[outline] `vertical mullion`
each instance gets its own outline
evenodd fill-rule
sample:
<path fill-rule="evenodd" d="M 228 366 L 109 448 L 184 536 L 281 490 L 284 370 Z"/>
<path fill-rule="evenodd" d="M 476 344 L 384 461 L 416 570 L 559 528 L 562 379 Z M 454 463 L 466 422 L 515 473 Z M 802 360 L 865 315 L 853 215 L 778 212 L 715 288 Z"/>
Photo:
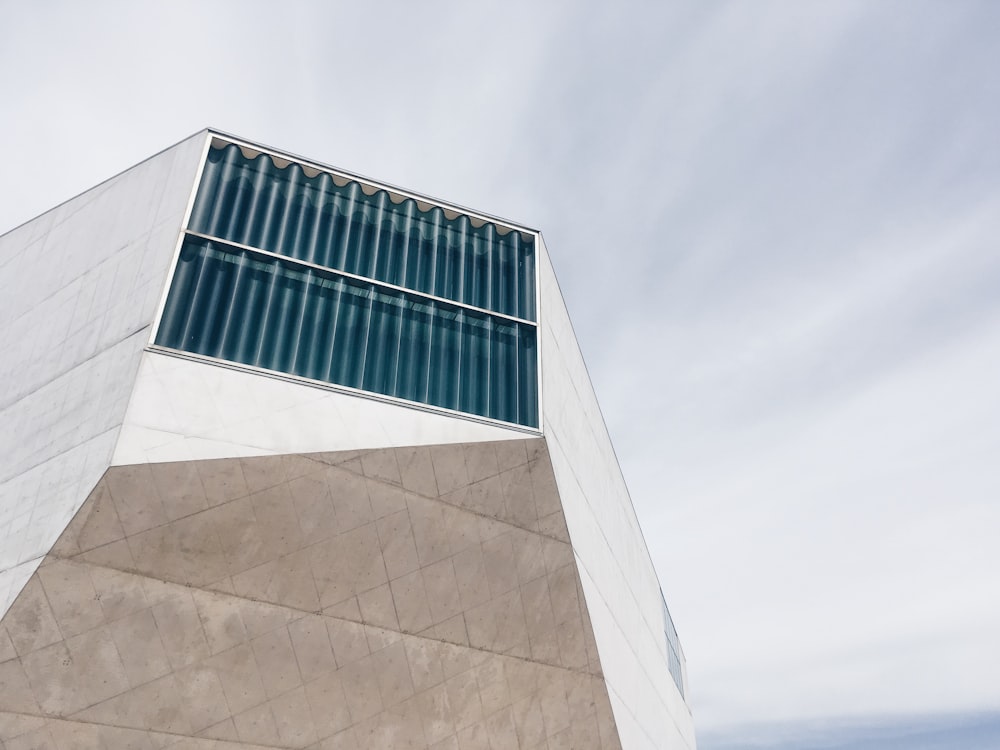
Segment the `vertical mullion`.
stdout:
<path fill-rule="evenodd" d="M 379 268 L 380 244 L 382 240 L 383 228 L 382 224 L 385 211 L 385 204 L 388 199 L 388 194 L 384 191 L 378 192 L 378 204 L 373 206 L 374 212 L 372 219 L 373 228 L 370 241 L 371 255 L 370 259 L 366 262 L 366 271 L 363 275 L 375 279 L 380 279 Z"/>
<path fill-rule="evenodd" d="M 366 301 L 363 312 L 363 328 L 359 333 L 359 337 L 363 344 L 360 363 L 359 374 L 359 387 L 363 387 L 366 371 L 369 366 L 368 358 L 369 346 L 369 341 L 372 319 L 374 302 L 376 294 L 376 287 L 369 285 Z"/>
<path fill-rule="evenodd" d="M 432 359 L 434 344 L 434 335 L 435 329 L 433 312 L 436 311 L 436 305 L 432 302 L 428 301 L 427 305 L 431 312 L 428 316 L 427 335 L 427 347 L 425 363 L 425 369 L 426 377 L 422 396 L 419 400 L 425 403 L 430 403 L 430 391 L 433 380 L 433 363 Z"/>
<path fill-rule="evenodd" d="M 465 310 L 459 307 L 455 316 L 455 337 L 456 341 L 455 356 L 455 403 L 451 408 L 458 410 L 462 410 L 462 373 L 465 368 L 465 364 L 462 360 L 465 355 Z"/>
<path fill-rule="evenodd" d="M 220 252 L 210 263 L 210 275 L 207 300 L 199 317 L 201 322 L 200 331 L 201 347 L 202 353 L 215 357 L 219 356 L 221 348 L 222 331 L 219 325 L 224 319 L 221 302 L 230 281 L 229 276 L 232 270 L 228 258 L 232 257 L 230 253 Z"/>
<path fill-rule="evenodd" d="M 260 327 L 257 336 L 256 347 L 251 364 L 266 368 L 266 364 L 260 364 L 267 336 L 267 330 L 272 317 L 272 309 L 274 301 L 278 270 L 277 261 L 272 260 L 267 266 L 267 270 L 263 280 L 266 286 L 266 296 L 260 318 Z"/>
<path fill-rule="evenodd" d="M 399 396 L 399 380 L 400 364 L 403 359 L 403 346 L 404 330 L 406 323 L 406 308 L 405 304 L 400 304 L 398 308 L 399 310 L 399 323 L 397 328 L 394 347 L 395 351 L 393 362 L 392 372 L 389 376 L 387 389 L 388 395 Z"/>
<path fill-rule="evenodd" d="M 306 359 L 305 363 L 299 364 L 300 352 L 302 348 L 302 336 L 313 285 L 313 281 L 316 277 L 316 270 L 304 267 L 300 298 L 297 305 L 298 311 L 293 320 L 294 330 L 289 364 L 292 374 L 301 375 L 307 370 L 308 346 L 306 346 L 302 356 Z"/>
<path fill-rule="evenodd" d="M 492 376 L 493 364 L 492 360 L 493 340 L 493 333 L 494 327 L 492 318 L 488 318 L 489 323 L 486 328 L 486 336 L 487 340 L 486 353 L 486 364 L 485 371 L 486 383 L 485 392 L 486 396 L 485 413 L 488 416 L 493 416 L 491 400 L 492 390 Z"/>
<path fill-rule="evenodd" d="M 438 273 L 439 275 L 439 261 L 440 251 L 439 246 L 442 234 L 441 221 L 443 217 L 443 212 L 438 208 L 434 208 L 431 212 L 434 218 L 431 240 L 431 272 L 428 287 L 425 291 L 436 296 L 443 296 L 438 288 L 439 284 Z"/>
<path fill-rule="evenodd" d="M 247 311 L 239 309 L 242 295 L 248 273 L 246 269 L 248 258 L 246 252 L 240 252 L 238 256 L 236 275 L 231 295 L 227 305 L 223 323 L 223 331 L 219 349 L 219 356 L 224 359 L 235 360 L 238 353 L 230 351 L 232 344 L 236 327 L 235 322 L 240 314 L 245 315 Z"/>
<path fill-rule="evenodd" d="M 355 211 L 357 203 L 358 184 L 352 181 L 348 188 L 344 217 L 344 222 L 333 267 L 339 270 L 347 270 L 347 261 L 349 250 L 349 245 L 359 228 L 355 227 Z"/>
<path fill-rule="evenodd" d="M 336 366 L 336 359 L 339 355 L 337 347 L 337 336 L 340 316 L 342 311 L 342 304 L 345 282 L 338 280 L 332 288 L 332 319 L 330 323 L 329 345 L 330 355 L 326 363 L 325 372 L 321 379 L 331 383 L 336 382 L 334 374 Z"/>
<path fill-rule="evenodd" d="M 524 357 L 525 326 L 518 324 L 514 326 L 513 339 L 514 411 L 514 421 L 525 425 L 527 417 L 526 412 L 527 405 L 526 390 L 527 384 L 522 377 L 525 373 L 524 369 L 525 365 Z"/>
<path fill-rule="evenodd" d="M 180 339 L 182 347 L 191 351 L 191 344 L 189 340 L 192 335 L 192 330 L 199 308 L 199 300 L 203 293 L 203 284 L 207 283 L 205 279 L 206 274 L 208 245 L 204 245 L 204 252 L 198 252 L 199 261 L 197 272 L 189 295 L 190 301 Z"/>

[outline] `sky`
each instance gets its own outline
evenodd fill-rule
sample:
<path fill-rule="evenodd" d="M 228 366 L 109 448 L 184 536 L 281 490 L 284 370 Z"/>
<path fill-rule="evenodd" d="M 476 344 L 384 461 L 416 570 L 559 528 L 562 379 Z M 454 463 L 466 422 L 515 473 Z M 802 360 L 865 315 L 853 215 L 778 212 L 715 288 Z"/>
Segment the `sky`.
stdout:
<path fill-rule="evenodd" d="M 1000 242 L 1000 3 L 946 0 L 416 3 L 262 2 L 0 2 L 0 136 L 7 147 L 0 171 L 0 233 L 207 126 L 542 229 L 687 658 L 690 699 L 701 749 L 978 750 L 1000 747 Z"/>

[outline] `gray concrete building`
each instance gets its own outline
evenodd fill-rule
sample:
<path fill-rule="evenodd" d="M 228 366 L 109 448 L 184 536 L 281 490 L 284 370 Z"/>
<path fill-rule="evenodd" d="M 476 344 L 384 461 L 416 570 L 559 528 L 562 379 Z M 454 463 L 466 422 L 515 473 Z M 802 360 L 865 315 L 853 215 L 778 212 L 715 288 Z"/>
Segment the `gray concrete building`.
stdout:
<path fill-rule="evenodd" d="M 208 129 L 185 140 L 0 237 L 0 441 L 0 748 L 427 748 L 459 750 L 478 748 L 695 748 L 683 654 L 643 539 L 539 231 Z"/>

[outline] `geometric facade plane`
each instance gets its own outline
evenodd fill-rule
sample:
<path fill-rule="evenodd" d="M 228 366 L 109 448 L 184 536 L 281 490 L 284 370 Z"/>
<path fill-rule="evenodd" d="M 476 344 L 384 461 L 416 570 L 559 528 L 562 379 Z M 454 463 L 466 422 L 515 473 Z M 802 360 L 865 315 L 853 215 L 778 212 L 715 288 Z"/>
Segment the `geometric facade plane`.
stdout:
<path fill-rule="evenodd" d="M 0 737 L 9 747 L 61 745 L 76 732 L 130 732 L 148 744 L 190 737 L 225 741 L 217 747 L 620 747 L 543 438 L 519 441 L 111 467 L 1 621 Z"/>
<path fill-rule="evenodd" d="M 695 748 L 683 651 L 639 527 L 539 231 L 207 129 L 0 237 L 0 344 L 8 354 L 0 368 L 0 418 L 7 424 L 0 451 L 0 747 L 331 748 Z"/>

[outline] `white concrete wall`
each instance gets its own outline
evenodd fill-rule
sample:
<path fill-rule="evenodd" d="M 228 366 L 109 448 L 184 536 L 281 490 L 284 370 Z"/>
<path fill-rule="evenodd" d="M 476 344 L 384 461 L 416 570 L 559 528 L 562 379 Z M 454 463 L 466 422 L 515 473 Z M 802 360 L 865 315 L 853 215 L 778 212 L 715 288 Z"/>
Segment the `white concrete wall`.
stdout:
<path fill-rule="evenodd" d="M 1 616 L 110 463 L 150 325 L 160 299 L 205 140 L 199 133 L 0 237 L 0 426 L 0 606 Z"/>
<path fill-rule="evenodd" d="M 290 453 L 298 453 L 526 438 L 525 432 L 287 380 L 149 351 L 144 354 L 113 461 L 114 465 Z"/>
<path fill-rule="evenodd" d="M 624 750 L 652 748 L 689 749 L 696 747 L 691 713 L 669 675 L 659 585 L 558 285 L 543 242 L 540 257 L 543 426 L 593 626 L 601 660 Z"/>

